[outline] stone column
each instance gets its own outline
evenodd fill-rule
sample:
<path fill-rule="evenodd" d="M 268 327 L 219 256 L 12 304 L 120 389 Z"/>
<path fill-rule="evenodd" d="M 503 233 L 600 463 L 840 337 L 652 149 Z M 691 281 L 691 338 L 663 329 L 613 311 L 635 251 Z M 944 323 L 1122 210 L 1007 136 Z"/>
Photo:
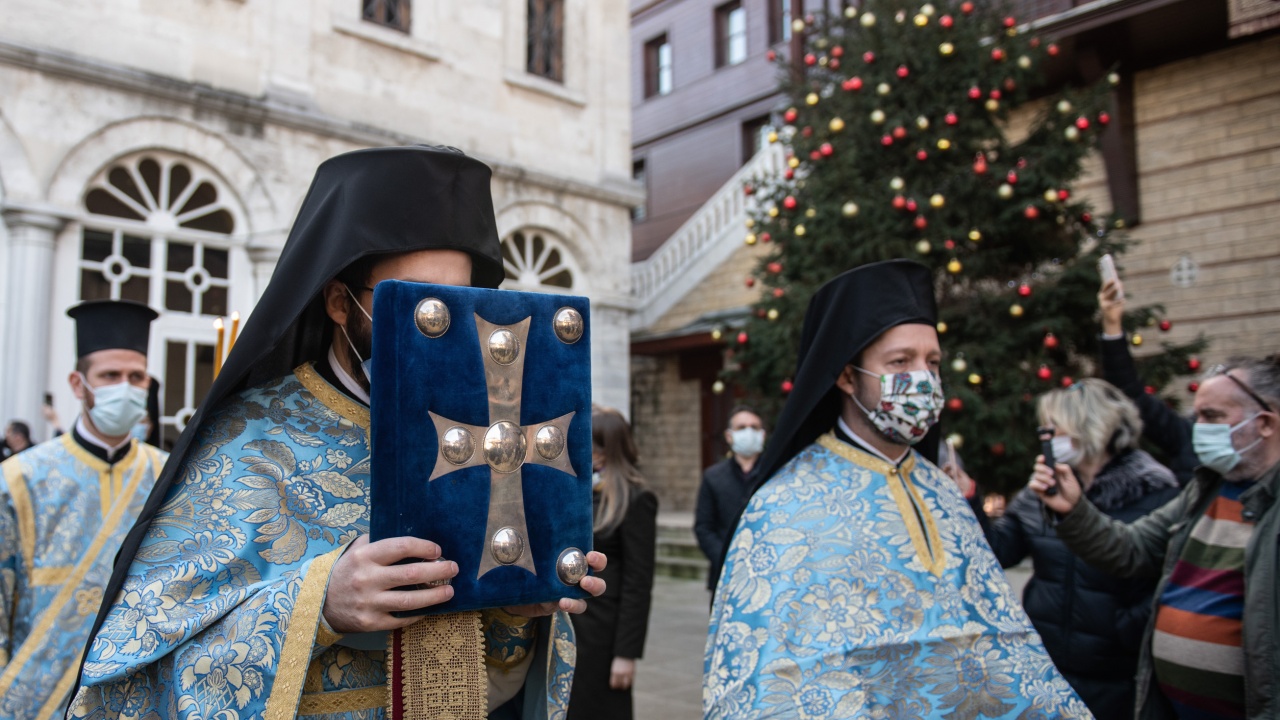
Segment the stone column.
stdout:
<path fill-rule="evenodd" d="M 17 418 L 30 423 L 34 441 L 46 440 L 48 434 L 42 414 L 43 396 L 49 389 L 49 348 L 55 238 L 65 224 L 65 218 L 34 210 L 11 209 L 3 211 L 3 220 L 8 230 L 9 242 L 9 265 L 5 274 L 6 289 L 7 333 L 0 351 L 4 369 L 0 376 L 0 396 L 3 400 L 1 423 Z"/>

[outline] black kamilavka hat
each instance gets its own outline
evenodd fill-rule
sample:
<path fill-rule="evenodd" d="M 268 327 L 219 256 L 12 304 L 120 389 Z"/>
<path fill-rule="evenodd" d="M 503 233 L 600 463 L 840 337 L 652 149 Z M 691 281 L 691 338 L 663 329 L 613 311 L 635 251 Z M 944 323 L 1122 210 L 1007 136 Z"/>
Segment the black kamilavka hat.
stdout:
<path fill-rule="evenodd" d="M 68 309 L 65 313 L 76 322 L 76 358 L 82 358 L 99 350 L 119 349 L 132 350 L 146 355 L 148 350 L 150 323 L 158 317 L 158 313 L 145 304 L 124 300 L 94 300 L 81 303 Z"/>

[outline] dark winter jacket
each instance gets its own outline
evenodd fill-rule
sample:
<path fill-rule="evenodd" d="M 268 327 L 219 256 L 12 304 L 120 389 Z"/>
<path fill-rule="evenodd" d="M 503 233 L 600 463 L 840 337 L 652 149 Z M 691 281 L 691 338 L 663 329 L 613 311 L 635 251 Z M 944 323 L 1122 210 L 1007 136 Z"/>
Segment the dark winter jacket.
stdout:
<path fill-rule="evenodd" d="M 1191 480 L 1199 463 L 1192 444 L 1192 424 L 1190 420 L 1174 411 L 1158 396 L 1147 393 L 1129 349 L 1129 343 L 1125 338 L 1101 340 L 1101 368 L 1104 379 L 1119 389 L 1135 403 L 1143 420 L 1143 436 L 1158 447 L 1167 457 L 1170 468 L 1178 479 L 1180 485 L 1184 485 Z"/>
<path fill-rule="evenodd" d="M 1121 577 L 1159 576 L 1154 597 L 1160 596 L 1194 529 L 1224 482 L 1219 474 L 1201 467 L 1194 478 L 1174 500 L 1136 522 L 1126 524 L 1113 521 L 1089 502 L 1081 502 L 1060 520 L 1057 528 L 1063 539 L 1081 556 Z M 1280 483 L 1280 463 L 1258 476 L 1255 484 L 1241 495 L 1242 519 L 1256 524 L 1245 550 L 1243 640 L 1246 717 L 1252 720 L 1277 720 L 1280 716 L 1280 588 L 1276 587 L 1280 571 Z M 1149 622 L 1143 639 L 1137 675 L 1136 717 L 1140 720 L 1172 720 L 1176 717 L 1155 681 L 1150 647 L 1154 623 Z"/>
<path fill-rule="evenodd" d="M 1156 581 L 1155 577 L 1123 580 L 1109 575 L 1081 560 L 1057 537 L 1037 496 L 1025 490 L 1011 502 L 1003 518 L 990 522 L 980 515 L 988 541 L 1003 567 L 1015 566 L 1030 554 L 1034 572 L 1024 591 L 1023 604 L 1055 664 L 1099 720 L 1133 718 L 1134 680 Z M 1134 521 L 1175 498 L 1179 491 L 1173 474 L 1140 449 L 1118 455 L 1101 470 L 1086 493 L 1093 504 L 1109 516 L 1123 522 Z"/>
<path fill-rule="evenodd" d="M 750 482 L 735 458 L 729 457 L 707 468 L 700 486 L 696 505 L 694 530 L 699 546 L 711 562 L 707 583 L 708 590 L 715 590 L 721 571 L 721 562 L 724 555 L 724 548 L 734 533 L 738 516 L 747 500 L 747 493 Z"/>

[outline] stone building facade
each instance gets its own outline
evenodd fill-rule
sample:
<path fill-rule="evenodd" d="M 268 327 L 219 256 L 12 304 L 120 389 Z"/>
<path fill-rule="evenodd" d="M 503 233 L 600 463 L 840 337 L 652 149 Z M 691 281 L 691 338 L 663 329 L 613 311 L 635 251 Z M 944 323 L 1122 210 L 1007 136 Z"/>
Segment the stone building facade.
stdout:
<path fill-rule="evenodd" d="M 1203 335 L 1212 343 L 1203 358 L 1205 368 L 1234 354 L 1262 355 L 1280 352 L 1280 38 L 1273 23 L 1254 23 L 1255 33 L 1235 31 L 1234 4 L 1137 2 L 1114 15 L 1104 2 L 1065 3 L 1054 0 L 1023 1 L 1019 19 L 1036 18 L 1042 32 L 1058 39 L 1064 53 L 1052 81 L 1073 83 L 1087 66 L 1118 67 L 1128 96 L 1122 100 L 1131 131 L 1123 141 L 1130 157 L 1127 165 L 1097 153 L 1076 190 L 1104 211 L 1125 194 L 1116 177 L 1130 172 L 1128 211 L 1138 220 L 1129 234 L 1136 243 L 1120 262 L 1131 304 L 1162 304 L 1174 325 L 1166 335 L 1151 327 L 1136 355 L 1166 340 L 1181 342 Z M 723 362 L 724 340 L 713 339 L 712 330 L 729 327 L 757 297 L 744 283 L 762 249 L 743 246 L 745 205 L 723 206 L 764 158 L 727 179 L 685 225 L 633 263 L 632 384 L 636 431 L 647 473 L 669 510 L 691 510 L 708 453 L 698 440 L 718 436 L 734 388 L 715 394 L 714 379 Z M 742 3 L 748 11 L 765 12 L 773 5 Z M 1185 388 L 1165 388 L 1166 393 L 1190 398 Z M 735 126 L 723 130 L 735 142 L 740 130 Z M 751 52 L 765 53 L 770 46 L 759 43 Z M 690 245 L 689 236 L 708 239 Z"/>
<path fill-rule="evenodd" d="M 334 155 L 362 147 L 414 143 L 451 145 L 492 165 L 496 215 L 509 273 L 503 287 L 584 294 L 592 299 L 594 392 L 599 403 L 627 407 L 630 227 L 627 214 L 644 196 L 630 177 L 630 122 L 626 48 L 628 11 L 623 0 L 197 0 L 186 2 L 72 0 L 65 3 L 0 0 L 0 260 L 0 417 L 39 421 L 43 393 L 50 393 L 65 425 L 78 409 L 64 381 L 74 364 L 73 327 L 64 310 L 84 299 L 107 297 L 141 300 L 162 312 L 151 333 L 150 372 L 161 380 L 166 439 L 172 440 L 201 399 L 212 377 L 215 316 L 250 313 L 269 277 L 317 164 Z M 43 423 L 33 422 L 38 440 L 48 436 Z"/>

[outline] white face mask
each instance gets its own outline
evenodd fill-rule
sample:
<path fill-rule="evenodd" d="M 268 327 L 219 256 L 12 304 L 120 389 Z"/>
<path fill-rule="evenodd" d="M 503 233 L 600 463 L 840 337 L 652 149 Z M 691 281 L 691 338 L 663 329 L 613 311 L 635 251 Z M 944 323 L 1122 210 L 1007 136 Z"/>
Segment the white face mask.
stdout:
<path fill-rule="evenodd" d="M 371 375 L 370 370 L 371 358 L 363 358 L 355 346 L 346 330 L 344 325 L 338 325 L 343 334 L 349 346 L 360 361 L 360 368 L 371 387 Z M 343 287 L 356 305 L 369 321 L 372 328 L 373 318 L 364 309 L 352 292 L 349 287 L 344 284 Z"/>
<path fill-rule="evenodd" d="M 730 431 L 731 441 L 731 448 L 735 455 L 746 457 L 753 457 L 759 454 L 763 448 L 764 436 L 763 430 L 749 427 Z"/>
<path fill-rule="evenodd" d="M 148 390 L 125 382 L 93 388 L 84 375 L 80 374 L 86 391 L 93 397 L 94 403 L 93 407 L 87 409 L 88 416 L 96 429 L 108 437 L 118 437 L 127 435 L 130 431 L 146 414 Z"/>
<path fill-rule="evenodd" d="M 1080 457 L 1080 452 L 1075 446 L 1072 440 L 1069 436 L 1053 436 L 1051 443 L 1055 461 L 1059 463 L 1063 463 L 1072 466 Z"/>

